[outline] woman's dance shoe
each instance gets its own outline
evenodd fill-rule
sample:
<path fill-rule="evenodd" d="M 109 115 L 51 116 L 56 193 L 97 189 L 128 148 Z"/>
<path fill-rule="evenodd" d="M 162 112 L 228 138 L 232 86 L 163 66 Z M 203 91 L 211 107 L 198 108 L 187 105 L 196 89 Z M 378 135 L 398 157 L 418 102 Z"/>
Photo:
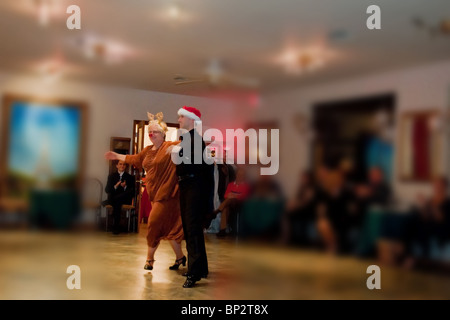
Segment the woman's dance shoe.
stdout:
<path fill-rule="evenodd" d="M 185 256 L 181 257 L 183 258 L 177 259 L 175 260 L 175 264 L 169 267 L 170 270 L 178 270 L 179 266 L 181 265 L 186 266 L 186 260 L 187 260 Z"/>
<path fill-rule="evenodd" d="M 146 260 L 146 264 L 144 265 L 144 269 L 147 270 L 153 270 L 153 262 L 156 260 Z"/>

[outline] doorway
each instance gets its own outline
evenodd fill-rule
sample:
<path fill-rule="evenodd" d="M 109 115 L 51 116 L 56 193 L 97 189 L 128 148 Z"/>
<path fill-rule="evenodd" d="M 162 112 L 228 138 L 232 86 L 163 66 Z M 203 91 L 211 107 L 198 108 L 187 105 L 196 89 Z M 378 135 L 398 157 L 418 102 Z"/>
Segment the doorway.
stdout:
<path fill-rule="evenodd" d="M 311 161 L 313 170 L 322 165 L 336 168 L 343 165 L 350 167 L 350 178 L 356 182 L 367 181 L 367 174 L 370 167 L 376 166 L 382 169 L 387 181 L 392 181 L 394 160 L 393 159 L 393 139 L 395 112 L 395 95 L 390 93 L 375 96 L 324 102 L 315 104 L 313 110 L 313 123 L 315 138 L 312 144 Z"/>

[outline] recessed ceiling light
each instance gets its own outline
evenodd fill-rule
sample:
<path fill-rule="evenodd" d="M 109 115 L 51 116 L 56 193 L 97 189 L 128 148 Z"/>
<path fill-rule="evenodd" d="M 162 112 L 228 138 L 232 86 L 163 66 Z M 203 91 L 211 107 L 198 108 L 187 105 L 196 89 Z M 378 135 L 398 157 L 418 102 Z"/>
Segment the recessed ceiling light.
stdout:
<path fill-rule="evenodd" d="M 39 23 L 42 25 L 47 25 L 49 21 L 49 9 L 50 11 L 49 5 L 47 1 L 41 1 L 39 5 L 38 6 L 38 15 Z"/>
<path fill-rule="evenodd" d="M 33 5 L 31 9 L 35 10 L 37 13 L 39 24 L 43 26 L 47 26 L 52 18 L 62 17 L 63 13 L 62 5 L 60 1 L 48 0 L 34 0 Z"/>
<path fill-rule="evenodd" d="M 64 70 L 64 65 L 63 61 L 57 58 L 53 58 L 45 61 L 38 64 L 37 69 L 37 70 L 41 75 L 46 82 L 53 82 L 61 78 L 63 74 Z"/>
<path fill-rule="evenodd" d="M 180 16 L 180 10 L 178 6 L 174 4 L 170 6 L 168 12 L 169 17 L 173 19 L 178 19 Z"/>
<path fill-rule="evenodd" d="M 284 51 L 277 59 L 277 63 L 282 65 L 284 69 L 287 74 L 295 75 L 299 75 L 305 72 L 316 70 L 324 65 L 323 51 L 316 48 L 311 48 L 299 49 L 289 48 Z"/>
<path fill-rule="evenodd" d="M 25 15 L 37 20 L 37 21 L 42 27 L 46 27 L 53 21 L 59 21 L 64 19 L 67 17 L 66 12 L 64 5 L 63 0 L 20 0 L 18 1 L 9 1 L 8 7 L 12 10 L 20 14 Z"/>
<path fill-rule="evenodd" d="M 92 34 L 88 34 L 71 40 L 70 44 L 80 50 L 87 59 L 103 61 L 108 64 L 112 64 L 119 63 L 134 57 L 139 53 L 134 49 L 124 43 L 111 39 Z"/>

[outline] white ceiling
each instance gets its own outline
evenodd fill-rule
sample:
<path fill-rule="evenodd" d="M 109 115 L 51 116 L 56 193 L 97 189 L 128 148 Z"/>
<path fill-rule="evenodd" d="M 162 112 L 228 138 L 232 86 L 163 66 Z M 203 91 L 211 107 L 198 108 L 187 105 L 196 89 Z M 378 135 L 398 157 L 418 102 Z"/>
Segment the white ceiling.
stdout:
<path fill-rule="evenodd" d="M 430 36 L 429 32 L 416 28 L 412 23 L 413 17 L 419 16 L 427 23 L 434 25 L 444 18 L 450 18 L 450 0 L 410 0 L 406 1 L 378 0 L 179 0 L 59 0 L 64 12 L 53 18 L 46 27 L 39 25 L 34 5 L 38 0 L 2 0 L 0 6 L 0 71 L 36 73 L 36 65 L 47 59 L 58 57 L 66 64 L 64 78 L 111 84 L 148 90 L 197 95 L 203 94 L 210 87 L 203 83 L 175 86 L 173 78 L 178 73 L 192 78 L 202 74 L 211 59 L 218 58 L 223 61 L 227 71 L 235 75 L 260 79 L 264 91 L 279 90 L 387 70 L 422 64 L 450 58 L 450 35 Z M 135 51 L 135 56 L 121 63 L 109 65 L 95 60 L 87 59 L 73 43 L 83 35 L 96 35 L 126 44 Z M 324 56 L 324 67 L 308 74 L 288 75 L 275 61 L 286 47 L 306 48 L 311 46 L 319 47 Z M 373 4 L 380 5 L 382 12 L 382 30 L 371 31 L 366 28 L 366 8 Z M 67 30 L 65 8 L 72 4 L 80 5 L 82 13 L 82 30 Z M 179 6 L 181 15 L 178 20 L 170 20 L 167 14 L 168 6 L 175 3 Z M 348 33 L 347 38 L 337 41 L 330 38 L 330 33 L 342 30 Z"/>

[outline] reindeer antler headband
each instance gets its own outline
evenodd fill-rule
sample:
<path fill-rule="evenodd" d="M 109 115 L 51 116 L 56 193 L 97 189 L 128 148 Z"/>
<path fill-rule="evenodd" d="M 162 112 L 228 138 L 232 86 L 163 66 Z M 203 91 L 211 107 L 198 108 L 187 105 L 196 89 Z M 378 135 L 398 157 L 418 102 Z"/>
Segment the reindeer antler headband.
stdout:
<path fill-rule="evenodd" d="M 163 120 L 163 114 L 164 113 L 160 112 L 155 115 L 151 114 L 152 113 L 147 112 L 147 114 L 149 121 L 149 126 L 152 125 L 159 127 L 160 131 L 163 132 L 167 132 L 168 130 L 167 125 Z"/>

